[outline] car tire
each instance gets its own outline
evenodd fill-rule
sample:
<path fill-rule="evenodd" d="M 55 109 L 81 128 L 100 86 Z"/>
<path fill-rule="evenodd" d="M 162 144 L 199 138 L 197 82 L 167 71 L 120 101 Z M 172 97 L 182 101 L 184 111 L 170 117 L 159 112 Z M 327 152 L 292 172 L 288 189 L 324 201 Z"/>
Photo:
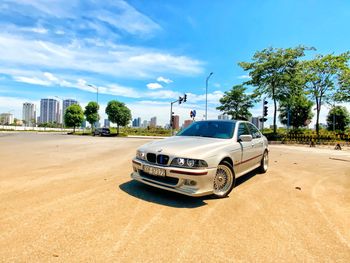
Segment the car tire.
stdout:
<path fill-rule="evenodd" d="M 216 174 L 213 181 L 213 193 L 214 197 L 219 198 L 224 198 L 228 196 L 234 187 L 235 185 L 235 176 L 234 171 L 232 166 L 229 162 L 223 161 L 218 165 Z"/>
<path fill-rule="evenodd" d="M 268 164 L 269 160 L 268 156 L 268 152 L 269 151 L 265 150 L 259 166 L 258 171 L 261 173 L 266 173 L 268 169 Z"/>

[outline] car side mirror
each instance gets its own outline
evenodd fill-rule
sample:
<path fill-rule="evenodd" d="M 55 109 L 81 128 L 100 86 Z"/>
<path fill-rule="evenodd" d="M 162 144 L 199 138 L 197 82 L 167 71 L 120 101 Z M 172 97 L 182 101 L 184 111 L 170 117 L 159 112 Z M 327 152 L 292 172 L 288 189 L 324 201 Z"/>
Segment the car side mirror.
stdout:
<path fill-rule="evenodd" d="M 240 135 L 239 137 L 239 141 L 245 142 L 249 142 L 252 141 L 253 137 L 252 139 L 252 135 Z"/>

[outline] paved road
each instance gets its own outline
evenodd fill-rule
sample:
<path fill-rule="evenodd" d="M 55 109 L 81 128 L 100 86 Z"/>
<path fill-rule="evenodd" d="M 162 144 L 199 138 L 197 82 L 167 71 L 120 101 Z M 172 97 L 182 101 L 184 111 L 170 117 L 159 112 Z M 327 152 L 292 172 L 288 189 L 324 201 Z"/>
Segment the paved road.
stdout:
<path fill-rule="evenodd" d="M 239 261 L 280 262 L 310 261 L 315 262 L 350 262 L 350 161 L 349 153 L 300 147 L 272 146 L 270 155 L 271 161 L 269 171 L 264 175 L 252 173 L 239 179 L 237 186 L 228 198 L 220 200 L 209 198 L 192 198 L 155 189 L 129 180 L 131 169 L 130 161 L 137 147 L 148 140 L 142 139 L 79 137 L 63 135 L 18 133 L 0 137 L 0 262 L 185 262 L 235 262 Z"/>

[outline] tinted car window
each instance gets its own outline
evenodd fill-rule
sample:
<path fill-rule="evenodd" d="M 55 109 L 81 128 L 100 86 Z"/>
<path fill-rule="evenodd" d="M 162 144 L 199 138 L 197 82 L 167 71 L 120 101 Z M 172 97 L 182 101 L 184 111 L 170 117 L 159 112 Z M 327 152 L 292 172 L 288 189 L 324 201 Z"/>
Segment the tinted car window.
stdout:
<path fill-rule="evenodd" d="M 248 128 L 245 123 L 240 123 L 238 129 L 238 139 L 240 135 L 250 135 L 250 132 Z"/>
<path fill-rule="evenodd" d="M 183 130 L 178 133 L 177 136 L 192 136 L 207 137 L 224 139 L 228 139 L 232 138 L 235 126 L 235 122 L 227 121 L 198 121 L 200 122 L 195 122 L 190 125 L 190 126 Z"/>
<path fill-rule="evenodd" d="M 261 138 L 261 134 L 259 130 L 253 125 L 249 123 L 247 123 L 247 124 L 249 128 L 251 136 L 252 134 L 253 139 L 257 138 Z"/>

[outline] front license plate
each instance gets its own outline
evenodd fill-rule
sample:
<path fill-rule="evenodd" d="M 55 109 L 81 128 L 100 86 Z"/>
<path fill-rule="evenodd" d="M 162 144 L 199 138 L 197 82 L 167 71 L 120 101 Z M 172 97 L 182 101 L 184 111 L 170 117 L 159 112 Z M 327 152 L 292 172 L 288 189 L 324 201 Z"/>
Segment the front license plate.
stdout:
<path fill-rule="evenodd" d="M 165 169 L 163 169 L 155 167 L 144 165 L 143 168 L 144 172 L 145 172 L 152 175 L 159 176 L 165 176 L 166 172 Z"/>

